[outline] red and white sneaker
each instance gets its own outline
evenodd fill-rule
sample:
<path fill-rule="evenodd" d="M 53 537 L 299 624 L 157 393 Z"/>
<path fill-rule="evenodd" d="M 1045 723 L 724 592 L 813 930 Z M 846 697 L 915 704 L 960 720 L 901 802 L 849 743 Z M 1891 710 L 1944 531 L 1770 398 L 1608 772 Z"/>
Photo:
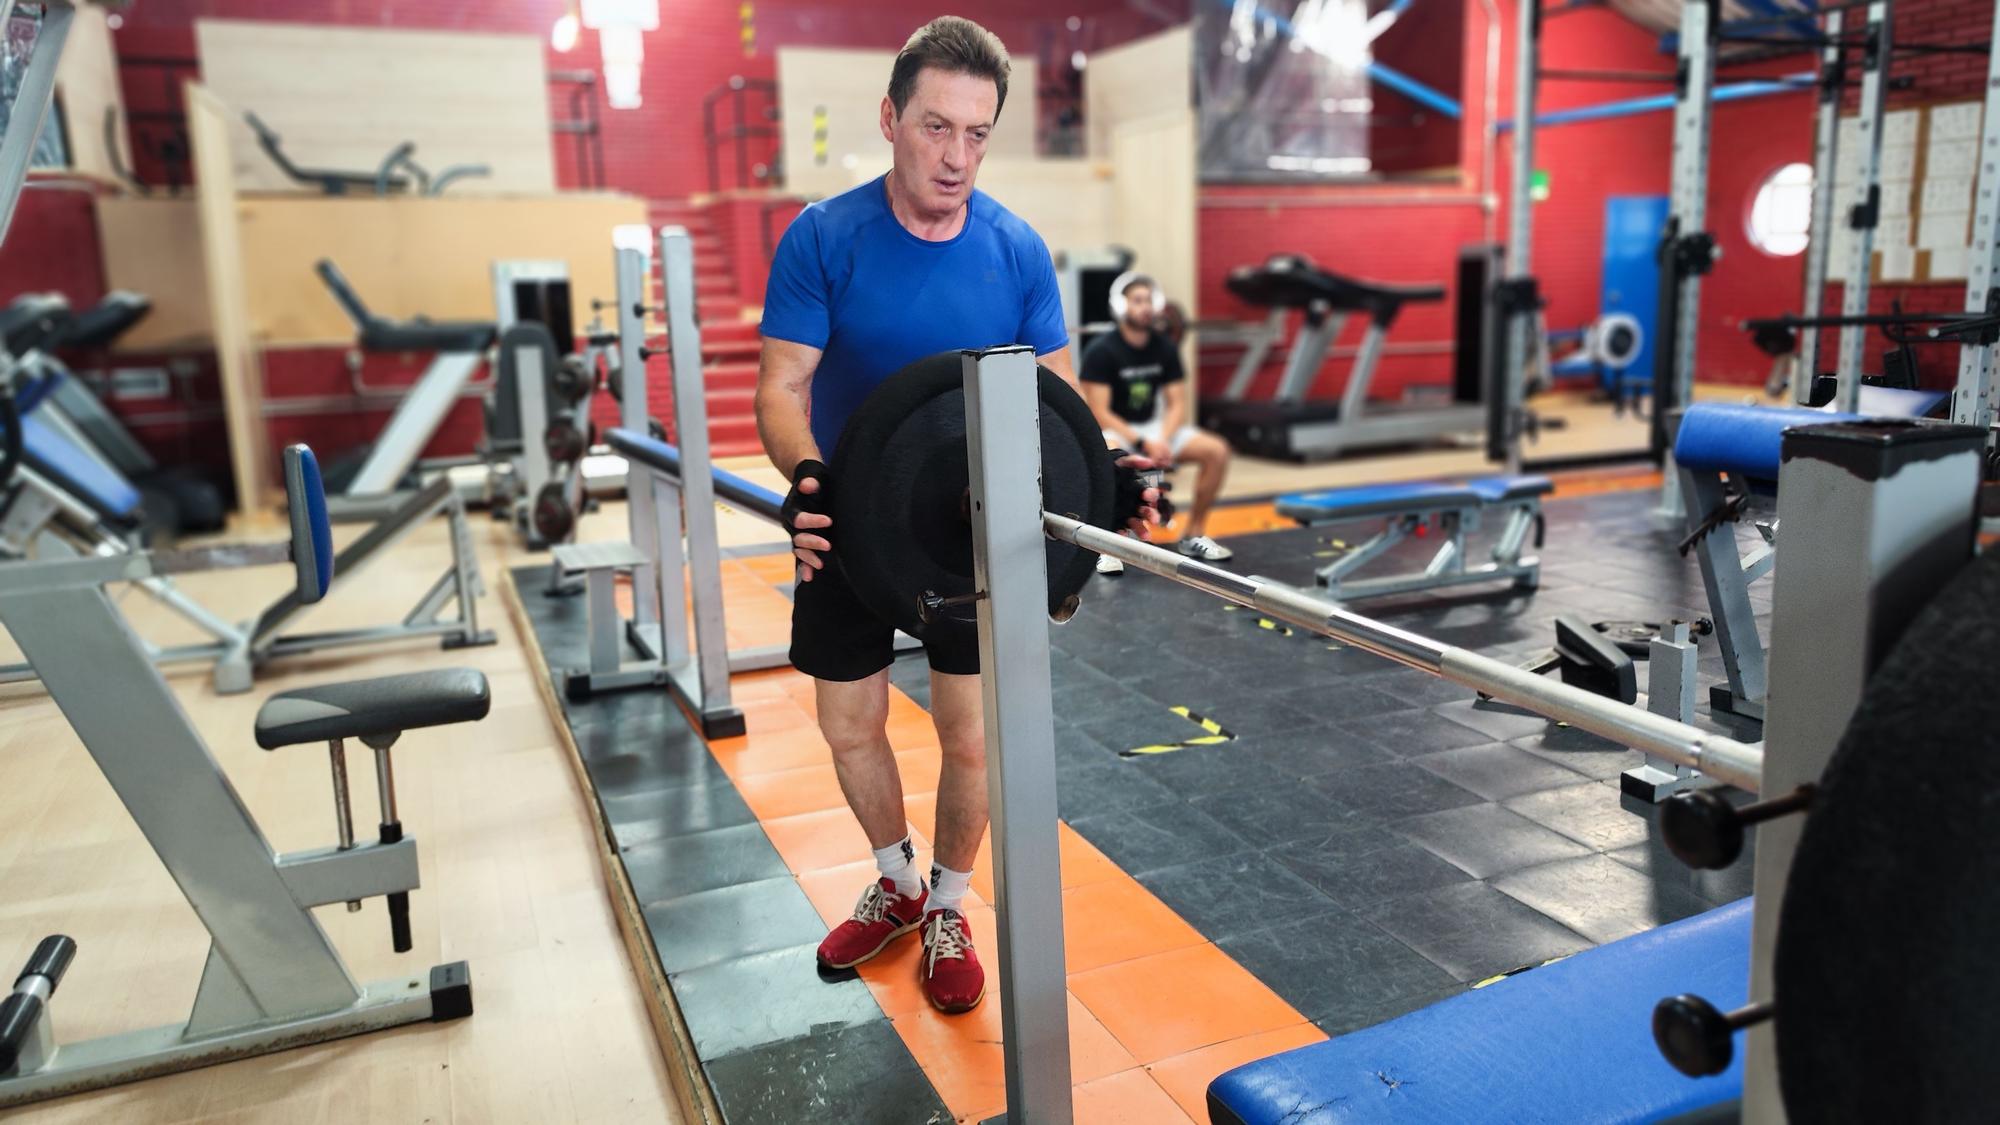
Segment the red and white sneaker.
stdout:
<path fill-rule="evenodd" d="M 846 969 L 875 957 L 897 938 L 916 930 L 924 916 L 929 897 L 929 888 L 921 883 L 918 896 L 906 898 L 898 894 L 893 879 L 884 877 L 863 891 L 852 917 L 831 931 L 818 947 L 817 956 L 820 965 L 834 969 Z"/>
<path fill-rule="evenodd" d="M 919 963 L 919 975 L 925 994 L 934 1007 L 948 1014 L 967 1012 L 977 1006 L 983 997 L 985 976 L 974 949 L 969 924 L 956 910 L 938 910 L 926 913 L 922 938 L 923 955 Z"/>

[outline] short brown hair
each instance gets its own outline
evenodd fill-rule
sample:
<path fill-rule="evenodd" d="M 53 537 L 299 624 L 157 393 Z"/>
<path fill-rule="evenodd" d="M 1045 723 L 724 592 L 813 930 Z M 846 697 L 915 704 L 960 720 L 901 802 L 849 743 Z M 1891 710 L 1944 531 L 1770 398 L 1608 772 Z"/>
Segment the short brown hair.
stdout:
<path fill-rule="evenodd" d="M 941 16 L 931 21 L 912 34 L 895 59 L 887 93 L 899 118 L 914 91 L 918 75 L 925 68 L 991 79 L 995 84 L 998 96 L 995 113 L 996 121 L 1006 98 L 1010 68 L 1008 52 L 997 36 L 971 20 L 954 16 Z"/>

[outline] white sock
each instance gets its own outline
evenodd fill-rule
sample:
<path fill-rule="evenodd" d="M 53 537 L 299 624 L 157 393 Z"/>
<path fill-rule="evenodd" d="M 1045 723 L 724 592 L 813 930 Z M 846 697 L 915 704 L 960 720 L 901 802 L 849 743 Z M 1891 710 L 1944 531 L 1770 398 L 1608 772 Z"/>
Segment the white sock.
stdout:
<path fill-rule="evenodd" d="M 926 911 L 950 910 L 962 913 L 962 903 L 969 886 L 970 872 L 955 871 L 933 864 L 931 871 L 931 897 Z"/>
<path fill-rule="evenodd" d="M 898 895 L 907 898 L 915 898 L 922 886 L 922 880 L 914 861 L 914 848 L 908 836 L 886 847 L 872 850 L 880 876 L 893 880 Z"/>

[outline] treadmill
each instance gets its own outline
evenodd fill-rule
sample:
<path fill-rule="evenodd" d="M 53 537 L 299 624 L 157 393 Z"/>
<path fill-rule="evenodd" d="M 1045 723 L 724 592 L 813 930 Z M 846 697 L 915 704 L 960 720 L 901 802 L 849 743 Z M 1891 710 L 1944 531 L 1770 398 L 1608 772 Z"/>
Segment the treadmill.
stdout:
<path fill-rule="evenodd" d="M 1497 247 L 1477 245 L 1460 252 L 1454 379 L 1449 401 L 1371 401 L 1368 394 L 1389 330 L 1406 304 L 1443 301 L 1447 291 L 1443 285 L 1392 285 L 1336 274 L 1303 255 L 1285 254 L 1231 271 L 1224 285 L 1242 301 L 1270 310 L 1264 330 L 1241 359 L 1223 395 L 1201 401 L 1199 421 L 1245 454 L 1279 460 L 1322 460 L 1357 449 L 1407 445 L 1477 435 L 1485 425 L 1483 353 L 1485 298 L 1490 278 L 1497 276 Z M 1339 400 L 1308 398 L 1331 346 L 1349 317 L 1366 314 L 1369 324 Z M 1275 398 L 1248 401 L 1249 388 L 1294 309 L 1305 317 L 1288 353 Z"/>

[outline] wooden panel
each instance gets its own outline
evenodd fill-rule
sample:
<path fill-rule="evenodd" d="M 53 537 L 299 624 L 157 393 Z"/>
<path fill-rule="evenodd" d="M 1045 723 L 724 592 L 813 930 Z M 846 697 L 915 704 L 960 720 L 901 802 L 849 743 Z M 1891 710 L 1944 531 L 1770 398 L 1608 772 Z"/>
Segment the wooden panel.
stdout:
<path fill-rule="evenodd" d="M 1087 154 L 1094 159 L 1112 159 L 1112 135 L 1121 123 L 1193 106 L 1192 29 L 1184 25 L 1105 51 L 1091 54 L 1084 75 Z"/>
<path fill-rule="evenodd" d="M 189 82 L 184 89 L 195 176 L 201 187 L 197 200 L 210 309 L 213 313 L 213 336 L 219 364 L 238 513 L 262 511 L 274 480 L 267 463 L 268 442 L 262 416 L 263 397 L 261 375 L 251 344 L 234 178 L 229 156 L 228 109 L 199 83 Z"/>
<path fill-rule="evenodd" d="M 889 169 L 892 150 L 880 131 L 880 109 L 895 56 L 894 51 L 780 47 L 777 60 L 786 190 L 813 197 L 835 194 Z M 1032 158 L 1036 151 L 1034 124 L 1037 120 L 1036 69 L 1034 58 L 1020 54 L 1013 58 L 1007 102 L 988 142 L 988 158 Z"/>
<path fill-rule="evenodd" d="M 1037 230 L 1052 251 L 1100 249 L 1114 241 L 1112 216 L 1114 197 L 1112 166 L 1079 159 L 1028 159 L 988 157 L 982 164 L 975 185 Z M 857 169 L 851 173 L 857 185 L 880 173 Z"/>
<path fill-rule="evenodd" d="M 494 314 L 491 266 L 496 259 L 559 259 L 569 262 L 578 327 L 587 321 L 591 298 L 614 299 L 612 232 L 616 226 L 647 223 L 645 204 L 635 197 L 609 194 L 569 194 L 548 197 L 332 198 L 286 194 L 246 197 L 239 203 L 248 330 L 258 345 L 337 344 L 353 340 L 355 328 L 314 271 L 319 259 L 331 258 L 373 313 L 386 317 L 491 320 Z"/>
<path fill-rule="evenodd" d="M 109 180 L 115 179 L 114 159 L 105 142 L 105 117 L 108 109 L 119 119 L 111 137 L 117 146 L 116 160 L 124 167 L 130 167 L 128 134 L 123 119 L 123 104 L 106 11 L 95 4 L 77 6 L 56 74 L 56 96 L 62 107 L 68 132 L 70 168 L 79 174 Z"/>
<path fill-rule="evenodd" d="M 1197 252 L 1196 231 L 1195 116 L 1189 109 L 1121 123 L 1111 136 L 1112 163 L 1115 168 L 1113 241 L 1132 248 L 1140 266 L 1158 279 L 1171 299 L 1181 304 L 1191 319 L 1199 313 L 1196 302 Z"/>
<path fill-rule="evenodd" d="M 152 312 L 116 341 L 116 349 L 125 353 L 210 347 L 213 337 L 201 223 L 195 198 L 104 196 L 95 201 L 106 286 L 145 294 L 152 300 Z"/>
<path fill-rule="evenodd" d="M 416 142 L 415 161 L 434 174 L 456 164 L 488 164 L 492 176 L 455 184 L 452 193 L 552 192 L 555 183 L 543 44 L 533 36 L 344 28 L 306 24 L 200 20 L 196 26 L 203 81 L 229 107 L 232 156 L 241 191 L 296 190 L 259 147 L 242 114 L 251 110 L 283 137 L 285 151 L 298 166 L 371 171 L 402 141 Z"/>

